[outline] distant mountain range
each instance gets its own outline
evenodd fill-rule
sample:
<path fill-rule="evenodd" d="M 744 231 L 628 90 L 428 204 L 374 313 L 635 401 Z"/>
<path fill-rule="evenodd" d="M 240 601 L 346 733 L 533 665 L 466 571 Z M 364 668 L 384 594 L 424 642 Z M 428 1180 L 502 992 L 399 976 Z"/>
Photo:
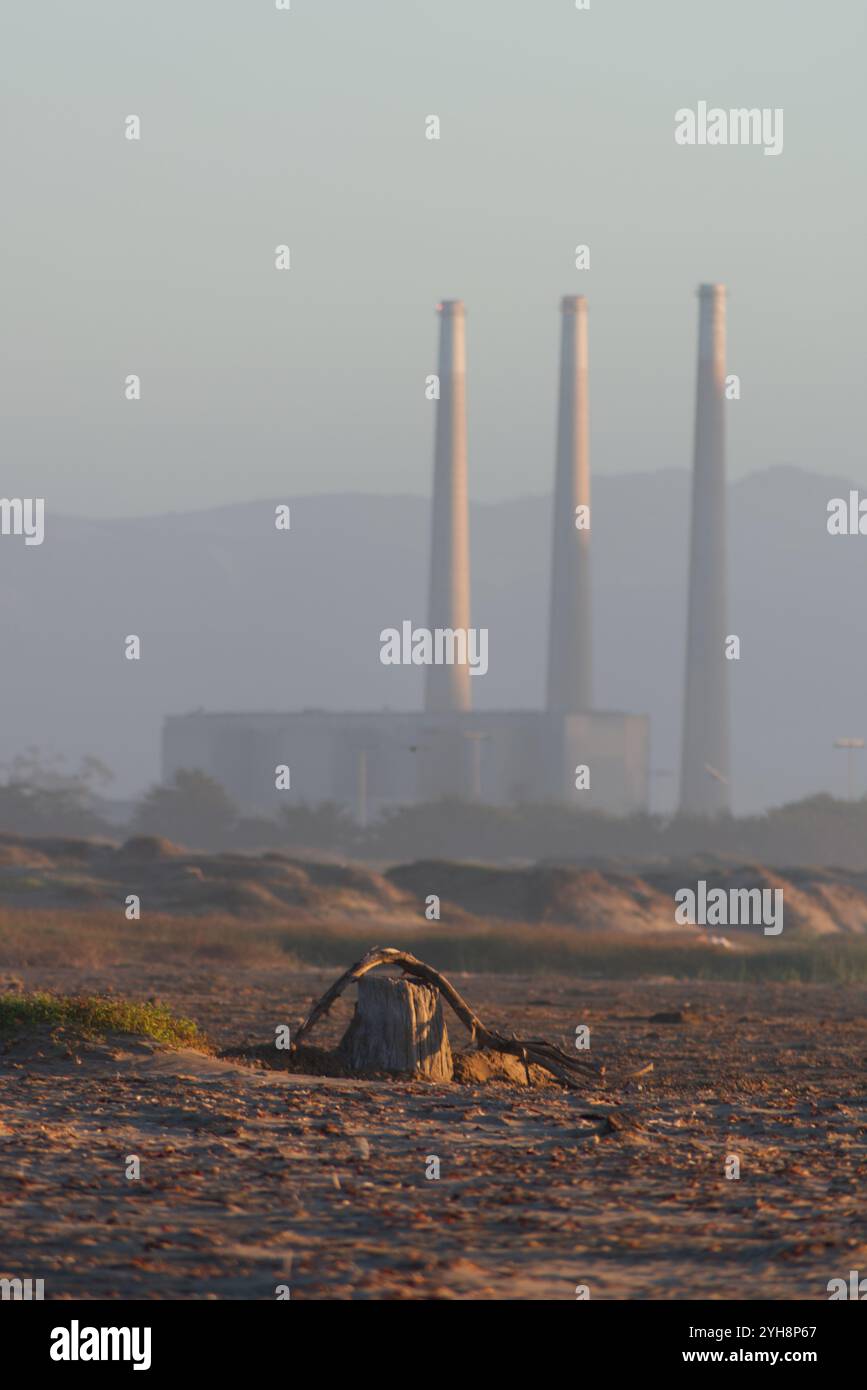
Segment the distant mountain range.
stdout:
<path fill-rule="evenodd" d="M 54 516 L 47 498 L 44 545 L 25 547 L 22 537 L 0 536 L 0 636 L 3 664 L 0 758 L 6 760 L 31 743 L 63 753 L 72 766 L 83 753 L 96 753 L 115 770 L 119 796 L 157 780 L 162 716 L 191 709 L 414 708 L 422 701 L 421 671 L 379 664 L 379 631 L 406 618 L 425 623 L 429 506 L 425 498 L 360 495 L 285 497 L 187 514 L 105 521 Z M 735 810 L 754 810 L 821 790 L 846 794 L 846 754 L 831 748 L 836 736 L 867 735 L 867 537 L 830 537 L 826 529 L 827 502 L 856 484 L 776 467 L 730 485 L 729 631 L 741 638 L 741 660 L 730 664 Z M 671 471 L 595 478 L 592 508 L 596 705 L 651 715 L 654 806 L 666 810 L 676 797 L 683 676 L 690 475 Z M 489 628 L 489 673 L 472 684 L 478 707 L 541 707 L 545 684 L 551 500 L 535 497 L 472 506 L 473 624 Z M 139 663 L 124 658 L 124 637 L 135 632 L 143 642 Z M 273 511 L 280 502 L 291 505 L 291 530 L 276 531 Z M 856 793 L 867 787 L 867 754 L 856 754 Z"/>

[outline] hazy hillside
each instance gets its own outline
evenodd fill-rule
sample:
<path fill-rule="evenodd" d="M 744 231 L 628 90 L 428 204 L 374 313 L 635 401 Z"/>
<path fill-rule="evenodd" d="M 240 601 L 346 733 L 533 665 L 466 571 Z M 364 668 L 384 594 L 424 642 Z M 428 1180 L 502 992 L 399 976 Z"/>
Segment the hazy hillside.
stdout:
<path fill-rule="evenodd" d="M 119 794 L 138 789 L 157 776 L 161 717 L 193 708 L 414 707 L 421 699 L 420 673 L 379 664 L 379 630 L 408 618 L 424 622 L 428 564 L 426 499 L 343 496 L 287 497 L 193 514 L 98 523 L 46 514 L 46 542 L 37 548 L 9 536 L 0 545 L 0 635 L 4 659 L 1 758 L 32 742 L 68 754 L 97 753 L 117 771 Z M 775 468 L 731 486 L 730 630 L 741 636 L 742 660 L 731 668 L 736 809 L 746 811 L 818 790 L 845 790 L 845 763 L 830 744 L 837 735 L 866 733 L 867 652 L 860 603 L 867 573 L 867 539 L 828 537 L 825 503 L 851 484 Z M 596 479 L 593 498 L 596 703 L 652 715 L 655 805 L 668 807 L 675 792 L 682 685 L 689 474 L 673 471 Z M 474 623 L 490 629 L 490 671 L 473 685 L 478 706 L 535 706 L 542 702 L 545 673 L 550 503 L 539 497 L 472 508 Z M 292 504 L 292 531 L 276 532 L 272 510 L 278 501 Z M 123 638 L 133 632 L 143 639 L 140 663 L 123 659 Z M 544 470 L 528 459 L 528 485 Z M 859 768 L 858 791 L 864 788 L 867 766 Z"/>
<path fill-rule="evenodd" d="M 506 923 L 575 927 L 585 932 L 642 937 L 661 933 L 687 945 L 719 935 L 761 944 L 764 934 L 760 924 L 708 928 L 675 923 L 676 892 L 704 880 L 708 889 L 781 889 L 780 937 L 861 936 L 867 933 L 867 873 L 833 869 L 771 870 L 759 865 L 670 863 L 637 873 L 537 864 L 512 868 L 432 859 L 396 865 L 383 874 L 354 863 L 341 864 L 273 852 L 258 855 L 192 853 L 159 837 L 134 837 L 120 845 L 107 841 L 0 834 L 0 912 L 51 913 L 87 910 L 112 913 L 116 924 L 123 923 L 128 894 L 138 895 L 144 916 L 164 914 L 217 922 L 229 918 L 286 924 L 345 925 L 377 933 L 399 927 L 435 932 Z M 426 920 L 425 909 L 429 893 L 441 898 L 441 923 Z M 20 920 L 3 944 L 6 950 L 23 933 Z M 765 921 L 772 922 L 773 896 L 767 895 Z"/>

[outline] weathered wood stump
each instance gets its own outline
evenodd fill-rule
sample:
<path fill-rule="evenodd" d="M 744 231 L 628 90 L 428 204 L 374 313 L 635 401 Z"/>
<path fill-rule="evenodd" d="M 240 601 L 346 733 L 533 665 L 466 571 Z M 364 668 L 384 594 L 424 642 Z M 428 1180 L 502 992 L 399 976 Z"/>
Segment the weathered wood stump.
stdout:
<path fill-rule="evenodd" d="M 297 1052 L 301 1042 L 351 983 L 358 983 L 360 997 L 362 982 L 379 983 L 384 978 L 370 979 L 369 972 L 381 966 L 400 967 L 405 973 L 405 979 L 385 982 L 415 989 L 433 988 L 450 1006 L 469 1033 L 472 1043 L 478 1048 L 487 1048 L 518 1059 L 526 1069 L 533 1065 L 540 1066 L 562 1085 L 576 1090 L 583 1085 L 582 1078 L 601 1079 L 604 1069 L 567 1053 L 556 1045 L 537 1038 L 524 1039 L 487 1028 L 449 981 L 435 969 L 400 948 L 374 946 L 336 980 L 317 1002 L 295 1035 L 293 1050 Z M 609 1112 L 584 1104 L 579 1116 L 607 1119 Z M 443 1079 L 452 1079 L 451 1060 L 444 1024 L 441 1024 L 443 1047 L 449 1057 L 448 1069 L 442 1072 Z M 383 1049 L 374 1042 L 381 1024 L 377 1023 L 371 1031 L 374 1041 L 371 1047 L 374 1056 L 382 1056 Z M 355 1025 L 355 1018 L 343 1040 L 351 1049 L 354 1045 L 351 1038 Z M 420 1031 L 411 1023 L 408 1029 L 405 1019 L 401 1032 L 410 1036 Z M 630 1075 L 643 1075 L 654 1067 L 651 1063 Z M 431 1055 L 430 1039 L 424 1047 L 426 1058 Z M 358 1028 L 367 1031 L 367 1026 L 359 1021 Z M 422 984 L 410 984 L 406 976 Z"/>
<path fill-rule="evenodd" d="M 365 975 L 358 980 L 358 997 L 353 1018 L 340 1043 L 340 1052 L 348 1064 L 356 1071 L 386 1071 L 420 1074 L 434 1081 L 450 1082 L 453 1078 L 452 1056 L 439 993 L 434 987 L 394 977 Z"/>

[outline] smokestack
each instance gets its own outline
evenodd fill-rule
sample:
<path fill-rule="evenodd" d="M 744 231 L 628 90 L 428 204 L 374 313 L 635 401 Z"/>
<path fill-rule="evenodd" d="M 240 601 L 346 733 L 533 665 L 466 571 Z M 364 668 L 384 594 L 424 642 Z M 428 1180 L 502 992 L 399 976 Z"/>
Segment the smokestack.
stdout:
<path fill-rule="evenodd" d="M 725 286 L 712 284 L 699 286 L 699 337 L 695 424 L 685 692 L 681 778 L 680 810 L 691 815 L 712 815 L 729 810 L 729 725 L 727 660 L 725 655 L 726 621 L 726 476 L 725 425 L 726 325 Z"/>
<path fill-rule="evenodd" d="M 587 302 L 584 296 L 564 296 L 561 303 L 562 321 L 556 467 L 553 517 L 547 708 L 552 713 L 586 712 L 592 708 L 592 676 L 589 523 L 590 488 L 588 414 Z M 576 527 L 577 507 L 587 507 L 582 528 Z"/>
<path fill-rule="evenodd" d="M 439 367 L 440 394 L 436 414 L 429 599 L 429 628 L 468 629 L 470 622 L 469 532 L 467 482 L 467 449 L 465 383 L 465 314 L 463 301 L 452 300 L 439 304 L 440 324 Z M 425 708 L 427 712 L 466 711 L 471 708 L 469 665 L 428 665 L 426 673 Z"/>

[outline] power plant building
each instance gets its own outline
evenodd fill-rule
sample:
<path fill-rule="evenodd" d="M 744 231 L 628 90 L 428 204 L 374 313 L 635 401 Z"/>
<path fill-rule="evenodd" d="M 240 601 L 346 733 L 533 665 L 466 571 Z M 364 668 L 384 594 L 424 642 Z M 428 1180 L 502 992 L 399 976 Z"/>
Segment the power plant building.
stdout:
<path fill-rule="evenodd" d="M 245 813 L 272 812 L 280 806 L 334 802 L 348 807 L 362 823 L 389 807 L 454 798 L 499 805 L 542 801 L 623 816 L 648 807 L 649 724 L 647 717 L 593 709 L 590 598 L 590 478 L 588 437 L 587 314 L 585 298 L 570 295 L 562 300 L 560 377 L 553 518 L 547 701 L 545 710 L 473 710 L 469 660 L 427 665 L 423 711 L 223 713 L 198 712 L 166 718 L 163 734 L 163 778 L 169 780 L 181 769 L 197 768 L 218 780 Z M 429 631 L 468 632 L 471 627 L 469 508 L 467 466 L 465 313 L 460 300 L 440 303 L 439 398 L 436 407 L 428 617 Z M 276 789 L 275 768 L 290 768 L 289 789 Z"/>

